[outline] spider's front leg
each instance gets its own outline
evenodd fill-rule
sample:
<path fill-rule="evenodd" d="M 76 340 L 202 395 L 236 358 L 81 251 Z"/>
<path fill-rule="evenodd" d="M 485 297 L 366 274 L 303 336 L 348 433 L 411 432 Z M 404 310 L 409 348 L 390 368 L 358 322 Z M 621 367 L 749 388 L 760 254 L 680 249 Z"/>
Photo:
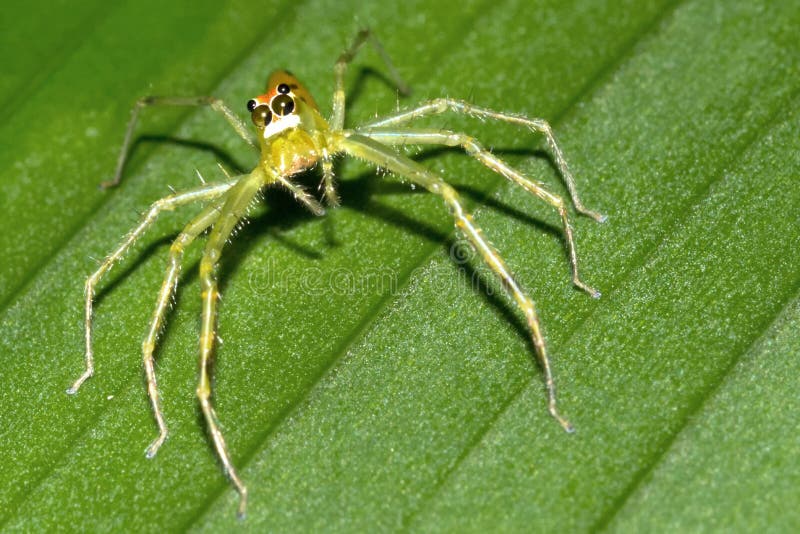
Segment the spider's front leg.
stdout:
<path fill-rule="evenodd" d="M 219 296 L 216 273 L 222 250 L 232 232 L 246 214 L 247 210 L 264 183 L 264 172 L 259 167 L 249 175 L 241 179 L 229 192 L 211 232 L 200 263 L 200 273 L 202 308 L 200 343 L 200 371 L 198 387 L 196 391 L 214 446 L 225 472 L 240 495 L 239 516 L 244 517 L 247 499 L 247 490 L 235 470 L 211 400 L 211 365 L 215 334 L 217 303 Z"/>
<path fill-rule="evenodd" d="M 607 217 L 597 212 L 587 209 L 583 204 L 579 197 L 576 184 L 549 123 L 543 119 L 535 118 L 531 119 L 523 116 L 499 112 L 473 105 L 465 101 L 447 98 L 439 98 L 424 103 L 410 110 L 404 111 L 372 122 L 359 128 L 359 132 L 368 132 L 372 129 L 399 125 L 423 117 L 442 113 L 450 111 L 483 119 L 489 119 L 523 126 L 533 131 L 544 134 L 555 159 L 556 164 L 566 183 L 570 196 L 577 211 L 594 219 L 599 222 L 604 222 Z"/>
<path fill-rule="evenodd" d="M 565 204 L 562 198 L 549 192 L 544 188 L 487 150 L 475 139 L 465 134 L 444 130 L 388 128 L 364 131 L 362 134 L 379 142 L 391 145 L 424 145 L 429 144 L 463 148 L 465 152 L 493 171 L 503 176 L 554 207 L 560 215 L 568 247 L 573 284 L 595 298 L 600 298 L 600 292 L 583 282 L 580 278 L 578 270 L 578 258 L 572 229 Z"/>
<path fill-rule="evenodd" d="M 344 127 L 345 117 L 345 103 L 346 97 L 344 85 L 345 74 L 348 66 L 365 43 L 369 42 L 385 64 L 400 94 L 405 95 L 410 94 L 410 89 L 400 76 L 380 42 L 369 29 L 362 29 L 356 36 L 351 44 L 339 57 L 334 67 L 335 83 L 330 124 L 331 130 L 335 132 L 341 132 Z M 328 203 L 333 207 L 338 206 L 340 202 L 335 188 L 332 155 L 324 150 L 322 160 L 324 194 Z"/>
<path fill-rule="evenodd" d="M 179 193 L 173 194 L 154 202 L 136 227 L 130 231 L 116 249 L 105 258 L 98 269 L 88 277 L 85 283 L 85 357 L 86 367 L 84 372 L 66 392 L 75 395 L 85 380 L 92 376 L 94 372 L 94 366 L 92 346 L 92 323 L 93 303 L 96 286 L 102 278 L 124 255 L 134 243 L 155 221 L 161 212 L 171 210 L 189 203 L 213 199 L 221 195 L 231 187 L 236 180 L 230 180 L 215 184 L 208 184 Z"/>
<path fill-rule="evenodd" d="M 171 298 L 177 286 L 183 257 L 184 251 L 197 237 L 218 219 L 223 199 L 217 199 L 190 222 L 173 242 L 170 248 L 169 260 L 148 332 L 142 344 L 142 348 L 147 384 L 147 391 L 159 430 L 159 435 L 146 449 L 146 458 L 153 458 L 166 439 L 168 432 L 161 407 L 154 365 L 154 359 L 153 355 L 157 339 L 162 329 Z"/>
<path fill-rule="evenodd" d="M 362 135 L 351 134 L 334 139 L 335 144 L 343 151 L 355 157 L 361 158 L 390 171 L 440 196 L 452 214 L 457 228 L 478 252 L 483 260 L 499 279 L 503 287 L 512 297 L 525 316 L 538 359 L 545 375 L 549 412 L 568 433 L 574 430 L 569 421 L 560 415 L 557 406 L 555 386 L 544 338 L 540 327 L 538 315 L 533 302 L 522 289 L 495 248 L 488 242 L 470 214 L 466 212 L 455 189 L 438 176 L 419 164 Z"/>
<path fill-rule="evenodd" d="M 134 130 L 141 110 L 146 107 L 155 106 L 190 107 L 208 106 L 223 117 L 234 129 L 239 136 L 254 148 L 258 149 L 258 145 L 252 133 L 245 123 L 220 99 L 209 96 L 183 97 L 149 96 L 139 99 L 134 105 L 117 162 L 114 177 L 108 181 L 101 182 L 100 187 L 104 189 L 118 185 L 121 180 L 122 174 L 132 139 Z"/>

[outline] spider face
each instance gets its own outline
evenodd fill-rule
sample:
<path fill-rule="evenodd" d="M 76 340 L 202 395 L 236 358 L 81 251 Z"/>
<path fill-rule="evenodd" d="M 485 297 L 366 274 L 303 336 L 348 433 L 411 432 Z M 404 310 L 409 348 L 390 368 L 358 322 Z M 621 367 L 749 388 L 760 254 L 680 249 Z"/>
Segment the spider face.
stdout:
<path fill-rule="evenodd" d="M 319 128 L 318 119 L 319 115 L 317 106 L 310 94 L 289 71 L 275 71 L 270 76 L 267 83 L 267 92 L 248 101 L 247 108 L 251 115 L 251 120 L 257 128 L 263 139 L 267 140 L 287 130 L 303 125 L 304 129 L 310 130 Z"/>

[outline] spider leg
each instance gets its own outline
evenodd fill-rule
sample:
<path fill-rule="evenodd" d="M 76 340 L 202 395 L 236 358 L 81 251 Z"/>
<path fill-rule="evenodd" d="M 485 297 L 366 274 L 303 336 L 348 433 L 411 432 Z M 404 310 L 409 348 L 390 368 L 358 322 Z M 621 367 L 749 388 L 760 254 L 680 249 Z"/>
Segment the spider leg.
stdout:
<path fill-rule="evenodd" d="M 128 233 L 122 241 L 104 260 L 98 269 L 88 277 L 85 283 L 85 342 L 86 348 L 85 357 L 86 367 L 84 372 L 66 392 L 70 394 L 75 394 L 86 379 L 93 375 L 94 369 L 91 329 L 93 300 L 96 286 L 100 280 L 113 266 L 116 262 L 120 261 L 126 252 L 134 243 L 155 221 L 161 212 L 174 209 L 179 206 L 194 202 L 213 199 L 221 195 L 235 183 L 236 179 L 214 184 L 208 184 L 179 193 L 173 194 L 163 198 L 153 203 L 138 225 Z"/>
<path fill-rule="evenodd" d="M 495 248 L 486 240 L 470 214 L 466 212 L 455 189 L 438 176 L 419 164 L 362 135 L 353 134 L 334 138 L 333 142 L 341 150 L 355 157 L 363 159 L 388 170 L 440 196 L 455 220 L 456 227 L 480 254 L 483 260 L 499 279 L 503 287 L 512 297 L 525 316 L 538 359 L 545 375 L 549 412 L 568 433 L 573 431 L 572 425 L 558 413 L 555 387 L 545 342 L 540 326 L 537 312 L 533 302 L 527 295 L 515 279 Z"/>
<path fill-rule="evenodd" d="M 297 200 L 304 204 L 314 215 L 321 216 L 325 214 L 325 208 L 310 194 L 306 190 L 302 185 L 292 182 L 288 178 L 279 175 L 277 181 L 283 186 L 291 192 L 295 198 Z"/>
<path fill-rule="evenodd" d="M 410 90 L 397 71 L 388 55 L 379 41 L 373 34 L 370 29 L 362 29 L 358 33 L 351 44 L 339 57 L 334 67 L 335 81 L 335 86 L 333 102 L 333 112 L 330 124 L 333 131 L 337 132 L 343 130 L 345 115 L 345 101 L 344 78 L 347 67 L 364 44 L 368 41 L 383 61 L 389 71 L 391 77 L 400 93 L 404 95 L 409 94 Z"/>
<path fill-rule="evenodd" d="M 142 344 L 143 357 L 147 381 L 147 390 L 159 430 L 159 435 L 146 449 L 146 458 L 152 458 L 166 439 L 168 432 L 161 407 L 154 366 L 154 359 L 153 354 L 156 342 L 164 323 L 170 300 L 177 286 L 183 257 L 184 251 L 195 239 L 199 235 L 215 222 L 219 216 L 222 199 L 217 199 L 190 222 L 173 242 L 170 248 L 169 260 L 164 279 L 160 290 L 148 333 Z"/>
<path fill-rule="evenodd" d="M 245 123 L 220 99 L 209 96 L 183 97 L 155 96 L 148 96 L 140 99 L 136 102 L 132 110 L 130 119 L 127 126 L 123 143 L 119 154 L 113 180 L 101 182 L 100 187 L 104 189 L 115 186 L 120 183 L 124 167 L 128 154 L 134 131 L 141 109 L 151 106 L 209 106 L 224 117 L 242 139 L 258 150 L 258 145 L 252 133 Z"/>
<path fill-rule="evenodd" d="M 202 292 L 202 312 L 200 342 L 200 371 L 198 387 L 196 392 L 217 454 L 228 477 L 240 496 L 239 516 L 244 517 L 247 498 L 247 490 L 235 470 L 211 400 L 211 362 L 214 343 L 217 303 L 219 295 L 216 277 L 216 273 L 222 249 L 236 226 L 246 214 L 247 209 L 264 183 L 264 172 L 258 167 L 253 173 L 241 179 L 229 192 L 208 239 L 200 264 L 200 277 Z"/>
<path fill-rule="evenodd" d="M 346 98 L 344 84 L 344 78 L 348 66 L 365 43 L 369 42 L 385 64 L 400 94 L 406 95 L 410 93 L 410 89 L 400 76 L 380 42 L 370 29 L 362 29 L 358 33 L 351 44 L 339 57 L 334 67 L 335 85 L 330 126 L 333 131 L 338 132 L 344 128 L 345 116 L 345 102 Z M 335 188 L 333 168 L 331 156 L 325 151 L 322 160 L 324 193 L 329 205 L 335 207 L 339 205 L 339 200 Z"/>
<path fill-rule="evenodd" d="M 359 133 L 366 133 L 371 129 L 402 124 L 423 117 L 443 113 L 447 111 L 468 115 L 484 119 L 491 119 L 523 126 L 533 131 L 539 132 L 545 135 L 548 145 L 552 152 L 557 166 L 565 181 L 575 208 L 579 212 L 601 222 L 606 221 L 606 216 L 586 208 L 580 200 L 574 178 L 571 173 L 549 123 L 543 119 L 535 118 L 529 118 L 518 115 L 498 112 L 486 108 L 475 106 L 465 101 L 447 98 L 439 98 L 423 103 L 417 107 L 377 120 L 358 129 Z"/>
<path fill-rule="evenodd" d="M 527 191 L 548 203 L 557 210 L 561 218 L 568 247 L 573 283 L 579 288 L 595 298 L 600 298 L 600 292 L 583 282 L 580 278 L 578 270 L 578 258 L 572 229 L 565 204 L 562 198 L 549 192 L 541 185 L 533 181 L 484 148 L 477 140 L 465 134 L 444 130 L 386 129 L 366 131 L 364 135 L 379 142 L 392 145 L 423 144 L 430 144 L 454 147 L 460 146 L 468 154 L 490 169 L 522 187 Z"/>
<path fill-rule="evenodd" d="M 328 205 L 334 208 L 340 206 L 340 199 L 336 190 L 335 177 L 334 175 L 333 160 L 327 150 L 323 150 L 322 165 L 323 175 L 323 179 L 320 185 L 324 190 L 324 195 L 327 201 Z"/>

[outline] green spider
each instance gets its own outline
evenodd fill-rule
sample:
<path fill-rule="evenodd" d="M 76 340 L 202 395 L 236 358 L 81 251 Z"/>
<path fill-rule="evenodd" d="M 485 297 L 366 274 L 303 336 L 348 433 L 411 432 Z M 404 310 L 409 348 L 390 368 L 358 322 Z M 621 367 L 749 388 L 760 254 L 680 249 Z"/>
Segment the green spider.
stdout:
<path fill-rule="evenodd" d="M 550 413 L 568 433 L 574 428 L 557 410 L 555 388 L 545 342 L 534 303 L 521 288 L 494 247 L 487 240 L 464 207 L 456 191 L 437 174 L 395 151 L 392 146 L 429 145 L 460 147 L 479 162 L 553 206 L 560 214 L 568 247 L 573 284 L 597 299 L 600 293 L 580 280 L 576 249 L 565 202 L 482 147 L 472 136 L 447 130 L 411 128 L 402 126 L 424 116 L 451 112 L 516 124 L 544 134 L 577 211 L 602 223 L 605 217 L 584 207 L 577 194 L 575 182 L 547 121 L 493 111 L 459 100 L 439 98 L 353 129 L 344 129 L 345 111 L 344 74 L 357 51 L 368 41 L 382 57 L 402 94 L 408 91 L 379 42 L 366 30 L 362 30 L 336 63 L 332 119 L 325 121 L 309 91 L 288 71 L 276 71 L 269 76 L 265 93 L 248 101 L 247 106 L 256 129 L 256 137 L 222 100 L 211 97 L 145 97 L 136 103 L 128 126 L 113 180 L 102 184 L 103 188 L 119 184 L 140 109 L 149 106 L 209 106 L 223 116 L 244 140 L 260 151 L 260 160 L 252 172 L 169 195 L 153 203 L 142 219 L 85 282 L 85 371 L 66 392 L 74 395 L 94 371 L 91 328 L 93 299 L 98 282 L 157 218 L 161 212 L 191 203 L 206 202 L 205 207 L 182 231 L 171 245 L 168 265 L 148 331 L 142 346 L 148 394 L 159 430 L 158 436 L 146 450 L 146 456 L 152 459 L 169 434 L 161 408 L 152 354 L 177 283 L 184 251 L 203 231 L 210 230 L 199 268 L 202 300 L 199 379 L 197 394 L 217 455 L 240 498 L 238 513 L 243 518 L 247 502 L 247 489 L 235 470 L 211 401 L 211 360 L 214 343 L 218 294 L 217 271 L 222 249 L 260 191 L 272 185 L 284 186 L 315 215 L 324 215 L 325 207 L 291 178 L 321 164 L 325 199 L 331 207 L 339 204 L 334 181 L 332 158 L 342 154 L 365 160 L 441 197 L 454 219 L 456 227 L 481 256 L 525 315 L 537 356 L 544 372 Z"/>

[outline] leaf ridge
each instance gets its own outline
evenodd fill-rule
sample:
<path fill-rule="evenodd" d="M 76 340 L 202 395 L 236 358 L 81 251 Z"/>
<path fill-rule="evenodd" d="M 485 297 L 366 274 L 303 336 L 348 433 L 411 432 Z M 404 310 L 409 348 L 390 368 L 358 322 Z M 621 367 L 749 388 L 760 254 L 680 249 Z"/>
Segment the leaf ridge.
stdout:
<path fill-rule="evenodd" d="M 122 4 L 108 2 L 96 7 L 92 16 L 88 17 L 78 25 L 65 37 L 64 42 L 76 43 L 76 46 L 68 47 L 59 47 L 57 53 L 48 56 L 46 64 L 37 70 L 33 78 L 17 85 L 11 98 L 4 104 L 0 113 L 0 124 L 6 125 L 9 120 L 20 108 L 20 103 L 28 100 L 43 87 L 48 79 L 65 65 L 65 60 L 77 51 L 88 38 L 92 31 L 96 30 L 101 24 L 106 19 Z"/>
<path fill-rule="evenodd" d="M 636 473 L 631 481 L 609 508 L 591 528 L 595 532 L 605 530 L 628 501 L 647 480 L 657 467 L 663 463 L 677 441 L 686 431 L 695 417 L 718 393 L 729 379 L 732 371 L 753 352 L 757 349 L 773 328 L 781 319 L 800 297 L 800 282 L 797 287 L 781 305 L 772 317 L 765 325 L 762 332 L 732 360 L 716 382 L 708 388 L 695 404 L 688 409 L 680 424 L 676 427 L 673 435 L 663 443 L 658 452 L 649 464 Z M 783 111 L 778 109 L 762 127 L 755 130 L 758 134 L 763 132 L 763 136 L 754 135 L 749 142 L 737 155 L 739 157 L 750 149 L 763 137 L 769 137 L 769 130 L 780 124 L 777 120 L 784 117 Z M 790 100 L 795 101 L 800 91 L 796 91 Z M 716 179 L 712 184 L 721 181 Z"/>
<path fill-rule="evenodd" d="M 794 308 L 800 300 L 800 283 L 791 295 L 775 313 L 760 335 L 756 336 L 751 344 L 746 347 L 739 356 L 733 360 L 717 382 L 708 389 L 708 394 L 703 396 L 686 414 L 684 420 L 673 435 L 662 444 L 660 451 L 651 463 L 638 472 L 633 479 L 611 506 L 589 530 L 596 532 L 606 530 L 617 515 L 645 483 L 656 469 L 665 462 L 669 453 L 683 434 L 687 431 L 691 423 L 707 403 L 718 395 L 722 388 L 731 378 L 731 374 L 739 364 L 748 359 L 750 355 L 758 350 L 763 343 L 768 338 L 775 327 L 779 325 L 789 310 Z"/>

